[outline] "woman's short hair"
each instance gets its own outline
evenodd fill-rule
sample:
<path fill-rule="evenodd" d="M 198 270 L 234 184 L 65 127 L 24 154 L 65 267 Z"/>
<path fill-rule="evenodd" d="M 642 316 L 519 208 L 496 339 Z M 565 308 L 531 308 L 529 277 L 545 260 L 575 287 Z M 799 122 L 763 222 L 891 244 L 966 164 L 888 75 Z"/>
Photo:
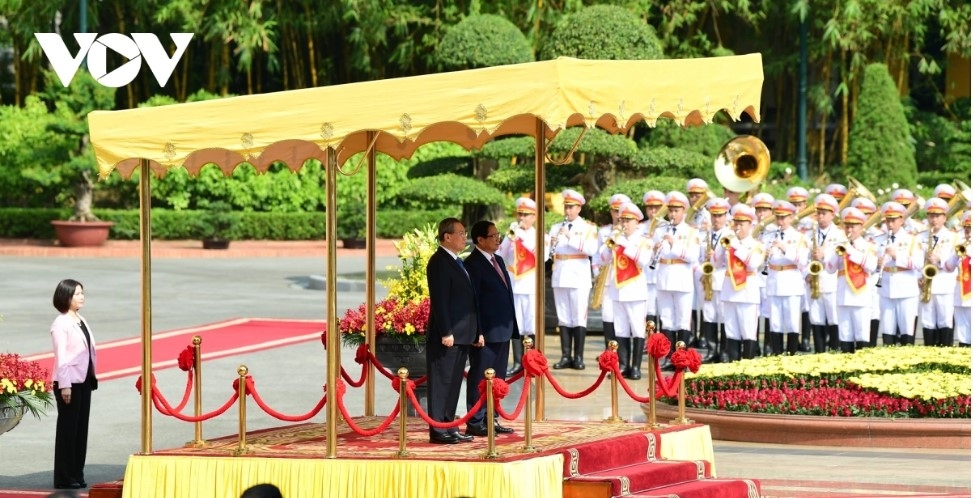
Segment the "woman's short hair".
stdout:
<path fill-rule="evenodd" d="M 241 494 L 241 498 L 282 498 L 282 494 L 279 489 L 275 485 L 267 483 L 255 485 L 247 489 Z"/>
<path fill-rule="evenodd" d="M 53 305 L 60 313 L 66 313 L 70 308 L 71 302 L 77 288 L 80 287 L 83 289 L 83 285 L 78 281 L 71 279 L 65 279 L 58 283 L 53 296 Z"/>

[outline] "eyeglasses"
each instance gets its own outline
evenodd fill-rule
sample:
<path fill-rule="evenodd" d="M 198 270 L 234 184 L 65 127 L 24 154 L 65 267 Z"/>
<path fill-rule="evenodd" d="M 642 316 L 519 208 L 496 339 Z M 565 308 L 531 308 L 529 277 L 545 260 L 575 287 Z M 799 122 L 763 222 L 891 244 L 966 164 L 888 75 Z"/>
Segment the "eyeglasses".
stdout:
<path fill-rule="evenodd" d="M 466 237 L 468 233 L 468 232 L 464 230 L 465 231 L 453 232 L 448 232 L 446 233 L 453 234 L 458 234 L 464 237 Z"/>
<path fill-rule="evenodd" d="M 485 237 L 488 238 L 492 238 L 497 240 L 501 240 L 502 239 L 502 235 L 498 232 L 499 233 L 490 234 Z"/>

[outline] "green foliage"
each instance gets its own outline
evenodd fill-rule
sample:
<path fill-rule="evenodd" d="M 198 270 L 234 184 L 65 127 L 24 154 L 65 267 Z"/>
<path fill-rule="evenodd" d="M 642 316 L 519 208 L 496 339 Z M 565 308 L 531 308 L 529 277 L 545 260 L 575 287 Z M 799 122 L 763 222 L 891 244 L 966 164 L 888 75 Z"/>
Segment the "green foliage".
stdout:
<path fill-rule="evenodd" d="M 668 147 L 677 148 L 701 154 L 711 158 L 715 158 L 723 145 L 728 141 L 736 136 L 735 132 L 727 126 L 715 123 L 701 126 L 687 127 L 681 126 L 670 119 L 659 119 L 657 123 L 639 143 L 639 148 Z"/>
<path fill-rule="evenodd" d="M 446 70 L 468 69 L 529 62 L 534 60 L 532 49 L 526 38 L 513 23 L 501 16 L 489 14 L 480 14 L 467 17 L 448 30 L 439 45 L 436 56 L 441 66 Z"/>
<path fill-rule="evenodd" d="M 426 273 L 426 265 L 439 246 L 437 235 L 438 219 L 436 223 L 431 222 L 404 234 L 401 241 L 395 244 L 401 264 L 398 273 L 398 277 L 391 278 L 383 282 L 388 290 L 388 294 L 404 301 L 416 301 L 429 295 Z"/>
<path fill-rule="evenodd" d="M 671 191 L 685 191 L 686 179 L 674 176 L 655 176 L 648 178 L 641 178 L 621 181 L 607 188 L 595 197 L 589 200 L 586 205 L 597 215 L 607 215 L 609 210 L 608 201 L 611 196 L 617 193 L 622 193 L 630 197 L 637 206 L 643 206 L 642 197 L 648 190 L 659 190 L 665 194 Z"/>
<path fill-rule="evenodd" d="M 662 46 L 655 34 L 655 30 L 642 19 L 623 7 L 606 5 L 595 5 L 587 7 L 576 13 L 563 16 L 544 45 L 543 58 L 548 59 L 565 56 L 587 59 L 616 60 L 651 60 L 664 58 Z"/>
<path fill-rule="evenodd" d="M 515 137 L 504 137 L 490 141 L 473 154 L 479 157 L 498 159 L 522 158 L 533 157 L 535 148 L 535 140 L 531 137 L 517 136 Z"/>
<path fill-rule="evenodd" d="M 679 148 L 665 147 L 640 148 L 631 161 L 631 166 L 640 173 L 650 176 L 658 175 L 675 177 L 680 176 L 685 178 L 698 177 L 702 178 L 711 184 L 715 181 L 715 174 L 713 170 L 713 160 L 715 156 L 707 156 L 700 153 Z M 680 189 L 686 188 L 684 183 Z"/>
<path fill-rule="evenodd" d="M 865 70 L 858 107 L 849 137 L 848 163 L 844 173 L 858 179 L 866 185 L 877 185 L 896 182 L 904 186 L 916 185 L 917 172 L 915 150 L 908 124 L 896 87 L 884 64 L 870 64 Z"/>
<path fill-rule="evenodd" d="M 473 171 L 472 162 L 470 156 L 460 157 L 456 157 L 450 156 L 437 158 L 417 163 L 408 170 L 407 177 L 411 179 L 427 177 L 450 173 L 456 174 L 462 176 L 473 176 Z"/>
<path fill-rule="evenodd" d="M 535 184 L 535 175 L 533 164 L 522 164 L 512 165 L 506 164 L 491 173 L 487 179 L 488 183 L 501 191 L 518 193 L 523 192 L 533 192 Z M 549 192 L 557 192 L 566 188 L 578 188 L 578 183 L 572 181 L 584 172 L 584 168 L 576 163 L 566 165 L 546 165 L 546 179 L 545 184 Z"/>
<path fill-rule="evenodd" d="M 49 112 L 43 101 L 37 96 L 28 96 L 24 106 L 0 106 L 0 193 L 0 205 L 7 206 L 39 207 L 56 205 L 56 200 L 70 185 L 69 179 L 64 176 L 66 170 L 59 166 L 69 161 L 69 151 L 76 145 L 71 137 L 57 132 L 52 128 L 58 119 Z"/>
<path fill-rule="evenodd" d="M 452 206 L 473 205 L 488 205 L 501 204 L 505 198 L 500 191 L 477 180 L 452 174 L 447 174 L 432 177 L 410 180 L 400 189 L 399 194 L 404 200 L 413 202 L 416 206 L 423 205 L 434 208 L 444 208 Z"/>
<path fill-rule="evenodd" d="M 920 174 L 940 172 L 950 175 L 968 177 L 970 169 L 971 147 L 971 120 L 954 120 L 929 112 L 921 111 L 909 106 L 907 110 L 907 118 L 911 129 L 911 133 L 915 140 L 917 168 Z M 927 183 L 920 181 L 919 183 L 926 185 Z"/>
<path fill-rule="evenodd" d="M 197 238 L 205 240 L 232 240 L 236 234 L 234 233 L 239 217 L 238 213 L 234 212 L 228 203 L 220 201 L 206 202 L 203 206 L 205 210 L 196 219 L 195 233 Z"/>

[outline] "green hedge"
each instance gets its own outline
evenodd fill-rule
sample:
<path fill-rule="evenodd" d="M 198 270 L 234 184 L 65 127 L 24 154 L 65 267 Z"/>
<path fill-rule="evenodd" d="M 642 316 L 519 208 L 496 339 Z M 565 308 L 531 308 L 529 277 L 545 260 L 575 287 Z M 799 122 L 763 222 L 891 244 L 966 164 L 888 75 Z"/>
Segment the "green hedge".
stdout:
<path fill-rule="evenodd" d="M 289 213 L 263 212 L 238 212 L 238 221 L 231 231 L 230 238 L 237 240 L 249 239 L 262 240 L 319 240 L 325 237 L 325 214 L 321 212 Z M 55 237 L 50 221 L 67 219 L 72 212 L 68 209 L 32 208 L 0 208 L 0 238 L 18 238 L 51 239 Z M 451 216 L 457 217 L 462 213 L 459 207 L 439 210 L 383 210 L 378 213 L 377 232 L 379 238 L 398 238 L 411 229 L 430 223 L 438 223 L 441 219 Z M 195 233 L 201 211 L 153 209 L 152 214 L 153 239 L 181 240 L 198 238 Z M 133 240 L 139 237 L 139 214 L 137 210 L 95 210 L 95 214 L 105 221 L 115 222 L 109 237 L 117 240 Z"/>

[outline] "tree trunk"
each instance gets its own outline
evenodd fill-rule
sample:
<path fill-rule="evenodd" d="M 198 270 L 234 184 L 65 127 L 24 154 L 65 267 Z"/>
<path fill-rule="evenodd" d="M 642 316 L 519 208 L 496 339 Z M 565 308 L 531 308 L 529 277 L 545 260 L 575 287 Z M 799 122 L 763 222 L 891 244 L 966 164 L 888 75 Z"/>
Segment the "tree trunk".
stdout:
<path fill-rule="evenodd" d="M 79 176 L 78 181 L 74 184 L 75 194 L 75 205 L 73 217 L 72 215 L 69 221 L 81 221 L 85 222 L 92 221 L 100 221 L 92 212 L 94 182 L 91 178 L 91 172 L 85 169 Z"/>
<path fill-rule="evenodd" d="M 845 86 L 845 90 L 842 94 L 842 104 L 840 134 L 840 164 L 844 167 L 847 163 L 848 141 L 849 119 L 849 95 L 853 81 L 853 75 L 849 75 L 850 72 L 847 66 L 847 58 L 848 52 L 842 49 L 841 65 L 842 63 L 842 79 Z"/>

